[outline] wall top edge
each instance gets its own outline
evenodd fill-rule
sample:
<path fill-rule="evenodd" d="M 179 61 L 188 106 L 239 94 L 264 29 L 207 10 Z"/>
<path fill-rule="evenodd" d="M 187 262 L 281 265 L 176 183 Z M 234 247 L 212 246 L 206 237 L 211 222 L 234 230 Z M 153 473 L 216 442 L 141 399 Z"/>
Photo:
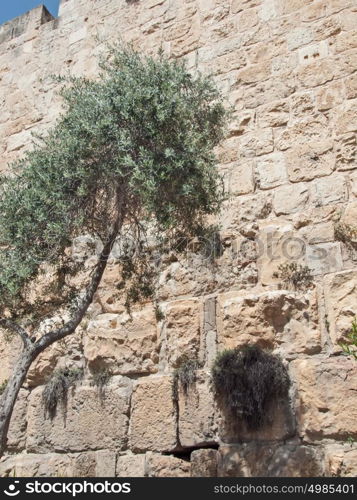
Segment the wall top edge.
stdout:
<path fill-rule="evenodd" d="M 0 25 L 0 44 L 11 40 L 20 36 L 27 31 L 38 27 L 46 23 L 55 19 L 45 6 L 46 5 L 41 4 L 36 7 L 19 16 L 12 19 Z"/>

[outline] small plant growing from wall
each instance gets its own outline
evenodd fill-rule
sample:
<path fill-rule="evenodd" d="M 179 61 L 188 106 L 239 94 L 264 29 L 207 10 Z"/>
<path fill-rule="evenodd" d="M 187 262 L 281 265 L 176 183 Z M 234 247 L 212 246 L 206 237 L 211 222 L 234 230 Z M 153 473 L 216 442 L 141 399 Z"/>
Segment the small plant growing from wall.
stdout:
<path fill-rule="evenodd" d="M 109 381 L 112 376 L 112 374 L 111 370 L 105 367 L 100 367 L 95 370 L 92 374 L 92 378 L 91 385 L 97 387 L 99 394 L 102 400 L 104 398 L 105 390 L 106 386 L 108 385 Z"/>
<path fill-rule="evenodd" d="M 352 327 L 351 331 L 348 336 L 349 343 L 341 343 L 340 346 L 345 354 L 352 356 L 357 362 L 357 319 L 355 319 L 352 323 Z"/>
<path fill-rule="evenodd" d="M 357 246 L 357 227 L 348 224 L 340 223 L 340 222 L 334 225 L 334 231 L 335 239 L 345 244 L 350 254 L 353 258 L 356 256 Z"/>
<path fill-rule="evenodd" d="M 279 265 L 278 270 L 273 276 L 277 278 L 281 279 L 285 286 L 291 287 L 295 290 L 303 290 L 308 288 L 312 285 L 313 279 L 310 268 L 296 263 L 295 261 L 291 263 L 283 264 Z"/>
<path fill-rule="evenodd" d="M 62 368 L 53 372 L 52 376 L 50 377 L 45 386 L 42 397 L 45 411 L 52 419 L 55 416 L 58 404 L 60 404 L 65 407 L 67 402 L 68 392 L 70 388 L 75 386 L 77 382 L 83 378 L 83 370 L 79 368 Z"/>
<path fill-rule="evenodd" d="M 290 384 L 288 373 L 279 357 L 263 350 L 256 346 L 246 346 L 239 348 L 225 350 L 217 355 L 212 368 L 212 383 L 217 398 L 222 407 L 232 416 L 241 420 L 252 430 L 259 429 L 266 421 L 269 405 L 275 401 L 287 397 Z"/>
<path fill-rule="evenodd" d="M 197 360 L 189 358 L 183 358 L 178 368 L 174 371 L 173 392 L 173 397 L 175 401 L 178 399 L 178 395 L 179 385 L 181 386 L 185 395 L 187 395 L 189 388 L 195 384 L 197 377 L 197 371 L 200 367 L 200 364 Z"/>

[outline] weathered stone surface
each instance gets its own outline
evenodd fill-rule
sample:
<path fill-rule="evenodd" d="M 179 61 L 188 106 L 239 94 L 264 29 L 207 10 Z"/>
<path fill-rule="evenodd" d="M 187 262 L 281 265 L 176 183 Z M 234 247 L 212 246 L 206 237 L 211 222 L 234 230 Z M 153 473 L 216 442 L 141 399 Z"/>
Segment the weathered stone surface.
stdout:
<path fill-rule="evenodd" d="M 257 173 L 257 183 L 261 189 L 268 189 L 284 184 L 287 180 L 287 174 L 285 165 L 284 156 L 282 153 L 277 152 L 262 156 L 257 161 L 257 165 L 256 169 Z"/>
<path fill-rule="evenodd" d="M 156 453 L 148 452 L 146 455 L 146 471 L 148 477 L 190 477 L 190 462 L 168 455 L 161 455 Z"/>
<path fill-rule="evenodd" d="M 306 261 L 307 265 L 310 270 L 312 275 L 322 275 L 339 271 L 343 269 L 343 264 L 341 250 L 341 246 L 339 242 L 335 243 L 321 243 L 307 246 L 306 251 Z"/>
<path fill-rule="evenodd" d="M 0 384 L 1 384 L 8 380 L 11 375 L 13 367 L 17 360 L 22 349 L 22 341 L 18 336 L 14 336 L 8 337 L 6 332 L 4 330 L 0 330 L 0 357 L 1 361 L 0 366 Z"/>
<path fill-rule="evenodd" d="M 134 387 L 131 404 L 130 437 L 130 447 L 134 452 L 151 451 L 158 451 L 163 452 L 172 451 L 177 446 L 176 411 L 173 399 L 173 376 L 161 376 L 159 377 L 152 377 L 138 382 Z"/>
<path fill-rule="evenodd" d="M 357 271 L 351 270 L 324 277 L 324 293 L 326 305 L 327 316 L 328 332 L 336 350 L 341 350 L 338 345 L 341 342 L 345 342 L 347 336 L 351 330 L 351 324 L 356 314 L 357 292 Z"/>
<path fill-rule="evenodd" d="M 117 459 L 115 451 L 107 450 L 100 450 L 95 453 L 96 462 L 95 475 L 97 477 L 115 477 L 116 473 L 116 459 Z"/>
<path fill-rule="evenodd" d="M 271 349 L 280 347 L 285 356 L 294 357 L 298 353 L 312 353 L 320 351 L 320 334 L 318 326 L 315 291 L 311 291 L 308 296 L 282 290 L 277 291 L 248 293 L 244 292 L 230 292 L 218 296 L 218 338 L 221 349 L 238 347 L 247 344 L 256 344 L 262 347 Z"/>
<path fill-rule="evenodd" d="M 269 477 L 312 477 L 321 476 L 323 472 L 321 464 L 321 458 L 319 452 L 313 447 L 292 444 L 280 445 L 273 445 L 249 443 L 238 446 L 225 446 L 220 448 L 220 457 L 218 471 L 219 477 L 258 477 L 262 476 Z"/>
<path fill-rule="evenodd" d="M 56 415 L 52 420 L 45 414 L 42 399 L 43 388 L 36 388 L 29 396 L 27 442 L 27 451 L 43 453 L 49 451 L 77 451 L 102 448 L 109 449 L 124 449 L 127 444 L 128 418 L 129 404 L 132 387 L 132 382 L 123 377 L 114 379 L 112 384 L 106 387 L 104 397 L 100 397 L 98 389 L 94 387 L 79 386 L 68 394 L 67 405 L 63 408 L 60 403 Z"/>
<path fill-rule="evenodd" d="M 253 192 L 254 188 L 254 184 L 253 169 L 254 163 L 251 161 L 240 161 L 228 166 L 229 168 L 223 171 L 226 192 L 233 196 L 236 196 Z"/>
<path fill-rule="evenodd" d="M 217 449 L 201 449 L 195 450 L 191 453 L 190 457 L 191 465 L 191 477 L 217 477 L 218 458 L 219 456 Z"/>
<path fill-rule="evenodd" d="M 203 306 L 200 299 L 192 299 L 190 300 L 183 300 L 171 302 L 168 306 L 165 313 L 164 334 L 165 338 L 164 351 L 165 357 L 171 366 L 175 367 L 179 364 L 181 359 L 187 358 L 196 359 L 200 358 L 200 350 L 202 342 L 202 310 Z"/>
<path fill-rule="evenodd" d="M 299 184 L 297 185 L 288 185 L 282 186 L 276 189 L 274 193 L 273 204 L 274 210 L 276 215 L 283 215 L 295 213 L 298 211 L 302 211 L 306 205 L 309 198 L 309 192 L 308 187 L 304 184 Z"/>
<path fill-rule="evenodd" d="M 12 451 L 16 450 L 17 451 L 24 449 L 26 444 L 27 430 L 27 412 L 29 392 L 25 389 L 21 389 L 18 396 L 11 419 L 8 436 L 7 448 Z"/>
<path fill-rule="evenodd" d="M 287 166 L 290 182 L 297 182 L 308 181 L 318 177 L 320 177 L 331 174 L 335 166 L 335 157 L 333 151 L 333 141 L 320 141 L 322 142 L 306 143 L 289 150 L 286 155 Z"/>
<path fill-rule="evenodd" d="M 326 445 L 325 450 L 325 460 L 326 474 L 327 476 L 348 477 L 356 477 L 357 473 L 357 450 L 354 444 L 344 443 L 346 444 L 338 444 Z"/>
<path fill-rule="evenodd" d="M 314 203 L 317 207 L 333 203 L 337 203 L 346 201 L 347 197 L 347 189 L 345 177 L 342 175 L 333 175 L 335 176 L 324 177 L 326 178 L 317 179 L 312 187 L 312 199 Z"/>
<path fill-rule="evenodd" d="M 185 447 L 203 446 L 217 441 L 216 407 L 210 383 L 209 373 L 201 371 L 196 371 L 196 381 L 188 387 L 186 392 L 178 382 L 178 395 L 179 419 L 178 423 L 180 444 Z"/>
<path fill-rule="evenodd" d="M 131 316 L 127 313 L 119 314 L 100 314 L 90 321 L 84 339 L 84 353 L 90 367 L 103 366 L 109 367 L 113 374 L 152 373 L 157 371 L 158 355 L 158 338 L 157 323 L 155 317 L 154 307 L 151 305 L 138 311 L 133 311 Z"/>
<path fill-rule="evenodd" d="M 357 437 L 357 411 L 355 389 L 355 382 L 357 371 L 357 365 L 354 360 L 341 356 L 334 358 L 322 358 L 300 359 L 292 362 L 293 371 L 297 386 L 297 399 L 296 408 L 299 434 L 307 441 L 316 441 L 326 438 L 345 440 L 350 436 Z"/>
<path fill-rule="evenodd" d="M 93 477 L 95 472 L 95 455 L 92 451 L 78 454 L 58 454 L 54 453 L 44 454 L 21 454 L 13 456 L 6 456 L 1 459 L 0 464 L 0 476 L 3 477 Z"/>
<path fill-rule="evenodd" d="M 119 456 L 117 459 L 116 472 L 116 476 L 121 477 L 145 477 L 145 454 L 139 454 L 135 455 L 129 454 L 127 455 Z"/>

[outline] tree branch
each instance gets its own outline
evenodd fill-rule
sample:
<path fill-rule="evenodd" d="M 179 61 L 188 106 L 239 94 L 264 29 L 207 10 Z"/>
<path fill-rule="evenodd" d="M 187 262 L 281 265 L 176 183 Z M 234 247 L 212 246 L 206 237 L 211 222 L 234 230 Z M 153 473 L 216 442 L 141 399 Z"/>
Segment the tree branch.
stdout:
<path fill-rule="evenodd" d="M 115 223 L 113 229 L 101 253 L 96 267 L 92 276 L 92 278 L 84 296 L 81 300 L 72 318 L 62 327 L 46 334 L 35 343 L 35 347 L 36 351 L 41 352 L 47 347 L 53 343 L 73 333 L 81 322 L 90 304 L 92 303 L 94 295 L 97 290 L 107 265 L 108 260 L 114 243 L 122 226 L 124 218 L 124 209 L 122 205 L 120 212 L 120 214 Z"/>
<path fill-rule="evenodd" d="M 25 348 L 29 346 L 32 342 L 26 330 L 16 323 L 8 319 L 0 319 L 0 327 L 15 333 L 18 334 L 21 338 L 23 342 Z"/>

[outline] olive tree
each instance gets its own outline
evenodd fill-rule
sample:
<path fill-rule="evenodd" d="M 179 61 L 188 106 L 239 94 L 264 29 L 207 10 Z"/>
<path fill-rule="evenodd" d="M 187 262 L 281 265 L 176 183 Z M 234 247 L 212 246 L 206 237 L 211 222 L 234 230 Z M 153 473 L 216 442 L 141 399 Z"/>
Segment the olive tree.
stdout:
<path fill-rule="evenodd" d="M 161 54 L 155 58 L 141 56 L 129 48 L 111 47 L 96 79 L 72 78 L 63 83 L 61 93 L 65 109 L 47 136 L 39 137 L 33 148 L 11 167 L 11 173 L 0 178 L 0 326 L 4 334 L 18 335 L 22 339 L 23 348 L 0 399 L 0 457 L 6 448 L 8 428 L 16 399 L 32 363 L 46 348 L 74 333 L 87 311 L 101 282 L 114 243 L 132 233 L 139 239 L 149 227 L 160 249 L 168 237 L 195 236 L 201 232 L 208 215 L 216 213 L 223 197 L 213 149 L 223 137 L 227 114 L 219 92 L 208 77 L 191 75 L 182 62 L 170 61 Z M 144 252 L 139 256 L 122 259 L 121 293 L 126 293 L 126 303 L 151 295 L 152 272 Z M 89 270 L 72 258 L 70 249 L 74 238 L 82 234 L 90 234 L 101 240 L 101 250 Z"/>

